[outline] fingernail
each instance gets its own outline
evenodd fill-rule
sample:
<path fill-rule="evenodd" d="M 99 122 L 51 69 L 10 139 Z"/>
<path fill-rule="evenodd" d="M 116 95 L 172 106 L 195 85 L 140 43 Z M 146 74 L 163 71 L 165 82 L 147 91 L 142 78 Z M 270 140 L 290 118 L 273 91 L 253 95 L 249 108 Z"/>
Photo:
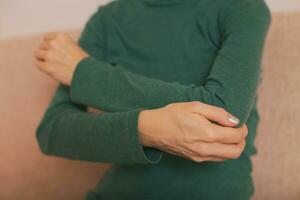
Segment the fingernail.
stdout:
<path fill-rule="evenodd" d="M 239 119 L 234 116 L 230 115 L 229 117 L 229 121 L 233 123 L 238 124 L 239 123 Z"/>

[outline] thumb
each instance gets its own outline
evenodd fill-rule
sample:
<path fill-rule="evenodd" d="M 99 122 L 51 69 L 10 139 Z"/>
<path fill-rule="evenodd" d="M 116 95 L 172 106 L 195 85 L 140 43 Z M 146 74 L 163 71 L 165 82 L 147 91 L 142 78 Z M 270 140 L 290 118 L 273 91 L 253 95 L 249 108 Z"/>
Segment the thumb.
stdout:
<path fill-rule="evenodd" d="M 205 117 L 209 120 L 217 123 L 221 125 L 226 126 L 233 127 L 238 125 L 240 120 L 228 112 L 224 109 L 220 107 L 218 107 L 200 102 L 192 102 L 192 112 L 199 114 L 200 114 Z"/>

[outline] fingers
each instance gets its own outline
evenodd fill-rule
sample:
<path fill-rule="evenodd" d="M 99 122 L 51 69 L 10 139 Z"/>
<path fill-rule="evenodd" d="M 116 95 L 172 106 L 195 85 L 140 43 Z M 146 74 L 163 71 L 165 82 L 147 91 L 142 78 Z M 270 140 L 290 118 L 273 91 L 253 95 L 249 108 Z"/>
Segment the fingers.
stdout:
<path fill-rule="evenodd" d="M 238 143 L 243 140 L 247 136 L 248 132 L 247 126 L 245 124 L 242 126 L 238 128 L 226 127 L 221 126 L 217 124 L 211 124 L 210 128 L 209 126 L 206 132 L 208 140 L 208 142 L 215 142 L 231 144 L 234 143 Z"/>
<path fill-rule="evenodd" d="M 40 50 L 47 50 L 45 51 L 49 50 L 50 46 L 49 42 L 45 41 L 41 43 L 39 47 Z"/>
<path fill-rule="evenodd" d="M 39 49 L 35 51 L 34 54 L 35 58 L 39 60 L 46 60 L 48 55 L 47 56 L 47 51 L 45 50 Z"/>
<path fill-rule="evenodd" d="M 49 69 L 48 68 L 47 66 L 46 68 L 46 63 L 43 61 L 37 60 L 35 63 L 36 67 L 43 72 L 44 72 L 49 75 L 51 75 L 51 73 Z"/>
<path fill-rule="evenodd" d="M 240 143 L 236 144 L 232 144 L 212 143 L 198 143 L 193 146 L 188 147 L 190 151 L 194 151 L 194 153 L 198 154 L 199 157 L 210 157 L 226 159 L 235 159 L 239 158 L 245 148 L 246 142 L 247 141 L 243 140 Z"/>
<path fill-rule="evenodd" d="M 74 46 L 76 47 L 78 46 L 72 45 L 76 42 L 66 33 L 56 32 L 49 32 L 51 33 L 46 33 L 43 40 L 39 46 L 35 53 L 35 57 L 39 59 L 44 59 L 44 61 L 47 57 L 47 51 L 48 52 L 55 52 L 56 54 L 60 54 L 64 55 L 64 51 L 74 51 Z M 49 54 L 53 55 L 53 53 L 48 53 Z"/>
<path fill-rule="evenodd" d="M 36 63 L 35 63 L 38 68 L 40 69 L 44 68 L 45 62 L 41 61 L 36 61 Z"/>
<path fill-rule="evenodd" d="M 48 32 L 50 33 L 46 33 L 43 38 L 43 40 L 48 42 L 55 39 L 66 40 L 72 40 L 72 38 L 68 33 L 60 32 Z"/>
<path fill-rule="evenodd" d="M 48 32 L 50 33 L 46 33 L 43 38 L 45 41 L 49 41 L 53 39 L 59 34 L 61 33 L 55 32 Z"/>
<path fill-rule="evenodd" d="M 192 102 L 191 103 L 192 111 L 195 113 L 201 114 L 202 115 L 208 119 L 208 120 L 216 122 L 221 125 L 225 126 L 229 126 L 231 127 L 236 126 L 239 124 L 239 120 L 234 116 L 232 115 L 222 108 L 214 106 L 200 102 L 196 101 Z"/>

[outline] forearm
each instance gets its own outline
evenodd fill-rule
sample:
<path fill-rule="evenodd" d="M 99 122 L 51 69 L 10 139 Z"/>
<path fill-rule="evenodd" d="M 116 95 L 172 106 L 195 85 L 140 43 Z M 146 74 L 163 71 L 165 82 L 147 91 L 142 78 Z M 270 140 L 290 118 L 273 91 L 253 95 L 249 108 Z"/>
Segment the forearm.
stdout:
<path fill-rule="evenodd" d="M 158 150 L 147 148 L 144 149 L 139 139 L 138 126 L 138 117 L 141 110 L 137 110 L 128 112 L 112 113 L 92 113 L 86 112 L 83 108 L 76 107 L 66 102 L 67 88 L 63 86 L 60 86 L 50 106 L 44 116 L 36 131 L 38 142 L 42 151 L 48 155 L 53 155 L 71 159 L 82 160 L 97 162 L 128 163 L 154 163 L 159 161 L 161 155 Z"/>
<path fill-rule="evenodd" d="M 73 102 L 75 102 L 103 109 L 105 111 L 125 111 L 142 108 L 149 109 L 157 108 L 165 106 L 171 103 L 180 102 L 185 102 L 198 101 L 226 109 L 239 118 L 244 123 L 252 106 L 252 101 L 255 95 L 257 83 L 258 68 L 249 68 L 249 78 L 245 79 L 237 74 L 235 79 L 231 79 L 233 72 L 231 67 L 224 71 L 216 71 L 208 80 L 205 85 L 185 85 L 175 82 L 166 82 L 161 80 L 153 79 L 147 77 L 132 73 L 116 66 L 112 67 L 106 63 L 92 58 L 88 58 L 80 62 L 74 74 L 70 89 L 70 96 Z M 249 85 L 245 88 L 240 88 L 236 83 L 243 85 Z"/>
<path fill-rule="evenodd" d="M 200 101 L 204 103 L 215 105 L 221 107 L 225 106 L 222 100 L 222 91 L 216 93 L 208 87 L 192 85 L 187 86 L 177 83 L 166 82 L 161 80 L 148 78 L 144 76 L 132 73 L 124 69 L 120 66 L 111 67 L 108 63 L 89 57 L 89 58 L 82 60 L 76 68 L 70 88 L 70 94 L 72 101 L 102 109 L 105 111 L 126 111 L 134 109 L 145 108 L 150 109 L 162 107 L 171 103 L 180 102 Z"/>

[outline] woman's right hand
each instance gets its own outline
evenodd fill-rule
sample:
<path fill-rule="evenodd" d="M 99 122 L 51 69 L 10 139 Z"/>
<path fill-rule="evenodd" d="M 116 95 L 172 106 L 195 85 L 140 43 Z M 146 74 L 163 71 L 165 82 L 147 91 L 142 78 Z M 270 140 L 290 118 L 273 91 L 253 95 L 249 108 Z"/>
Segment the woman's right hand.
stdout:
<path fill-rule="evenodd" d="M 193 102 L 173 103 L 159 109 L 145 110 L 140 113 L 138 126 L 139 130 L 139 137 L 143 146 L 147 146 L 157 148 L 165 152 L 198 162 L 209 161 L 222 161 L 228 159 L 235 159 L 239 158 L 245 147 L 245 139 L 248 132 L 246 125 L 234 128 L 239 124 L 238 119 L 237 119 L 221 108 L 195 101 Z"/>

